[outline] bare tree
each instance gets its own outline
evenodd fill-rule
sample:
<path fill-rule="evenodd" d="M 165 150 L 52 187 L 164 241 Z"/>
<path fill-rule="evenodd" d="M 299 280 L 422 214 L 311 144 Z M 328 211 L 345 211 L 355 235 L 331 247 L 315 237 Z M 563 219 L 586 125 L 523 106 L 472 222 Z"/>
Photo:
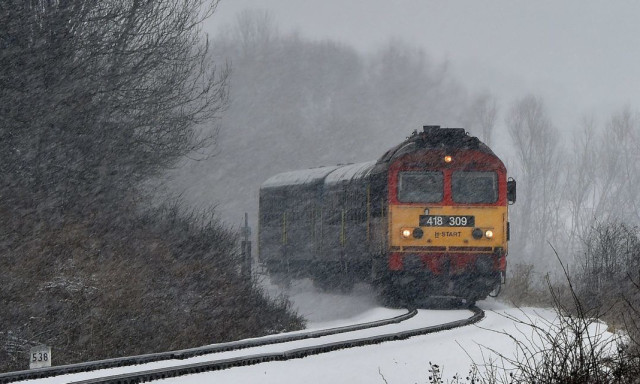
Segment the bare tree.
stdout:
<path fill-rule="evenodd" d="M 367 79 L 372 85 L 371 91 L 376 93 L 375 97 L 371 96 L 375 103 L 372 113 L 376 121 L 380 121 L 385 128 L 382 133 L 385 142 L 393 142 L 409 127 L 422 126 L 427 118 L 432 124 L 440 122 L 454 126 L 461 123 L 463 112 L 460 107 L 462 90 L 450 74 L 448 62 L 436 62 L 425 52 L 414 48 L 401 40 L 391 40 L 378 51 L 370 61 Z"/>
<path fill-rule="evenodd" d="M 623 222 L 631 225 L 640 223 L 639 201 L 637 191 L 640 186 L 640 157 L 637 151 L 640 135 L 640 124 L 637 116 L 627 107 L 612 115 L 604 128 L 599 128 L 593 116 L 585 116 L 582 121 L 583 128 L 573 139 L 573 153 L 568 162 L 568 171 L 563 195 L 567 202 L 571 215 L 571 229 L 569 233 L 568 243 L 574 247 L 580 245 L 577 241 L 587 242 L 593 235 L 593 224 L 605 222 Z"/>
<path fill-rule="evenodd" d="M 575 134 L 573 140 L 572 154 L 568 161 L 568 168 L 563 196 L 567 201 L 571 217 L 568 244 L 572 247 L 578 246 L 578 240 L 583 239 L 593 221 L 593 212 L 591 208 L 593 193 L 598 177 L 598 166 L 597 155 L 598 151 L 596 130 L 597 126 L 595 119 L 592 115 L 584 115 L 581 121 L 582 129 Z"/>
<path fill-rule="evenodd" d="M 628 289 L 631 281 L 636 281 L 640 276 L 640 263 L 637 257 L 640 247 L 640 239 L 637 227 L 632 227 L 623 223 L 610 222 L 610 223 L 596 222 L 590 227 L 589 236 L 585 236 L 581 258 L 582 276 L 581 284 L 585 287 L 582 289 L 590 293 L 584 297 L 594 303 L 598 300 L 607 299 L 609 303 L 601 302 L 597 305 L 611 304 L 627 291 L 632 292 Z"/>
<path fill-rule="evenodd" d="M 231 38 L 239 42 L 243 55 L 254 54 L 264 51 L 270 48 L 270 44 L 278 37 L 278 31 L 271 14 L 265 10 L 245 10 L 238 14 L 233 32 L 235 36 Z"/>
<path fill-rule="evenodd" d="M 594 215 L 601 220 L 614 221 L 618 220 L 626 222 L 640 222 L 640 209 L 637 191 L 640 186 L 640 156 L 637 151 L 640 144 L 640 120 L 637 115 L 627 106 L 617 113 L 613 114 L 602 133 L 599 142 L 598 160 L 600 168 L 597 174 L 598 181 L 594 194 Z"/>
<path fill-rule="evenodd" d="M 506 124 L 516 152 L 518 163 L 517 175 L 521 192 L 519 202 L 513 209 L 513 223 L 515 243 L 521 252 L 538 257 L 545 254 L 545 245 L 550 241 L 556 243 L 564 224 L 561 220 L 560 180 L 561 172 L 558 149 L 559 133 L 551 122 L 542 99 L 531 94 L 515 102 L 506 116 Z"/>
<path fill-rule="evenodd" d="M 133 1 L 9 1 L 0 3 L 0 68 L 0 80 L 2 112 L 0 116 L 1 160 L 2 164 L 16 164 L 13 169 L 1 169 L 8 182 L 3 187 L 18 188 L 5 196 L 39 202 L 38 206 L 65 210 L 81 205 L 122 199 L 141 181 L 173 164 L 178 159 L 193 150 L 211 144 L 198 135 L 197 125 L 216 118 L 226 105 L 228 70 L 217 71 L 210 61 L 208 43 L 201 38 L 200 22 L 214 12 L 218 1 L 191 0 Z"/>
<path fill-rule="evenodd" d="M 492 142 L 492 134 L 497 120 L 498 112 L 498 107 L 496 98 L 492 94 L 485 92 L 474 98 L 469 111 L 469 119 L 468 126 L 471 131 L 479 131 L 483 142 L 490 146 Z"/>

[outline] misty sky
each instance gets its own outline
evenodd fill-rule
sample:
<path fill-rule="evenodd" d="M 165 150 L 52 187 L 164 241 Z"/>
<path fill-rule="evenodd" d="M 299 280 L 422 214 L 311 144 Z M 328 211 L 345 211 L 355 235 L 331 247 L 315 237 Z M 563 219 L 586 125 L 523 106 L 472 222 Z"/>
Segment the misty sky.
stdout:
<path fill-rule="evenodd" d="M 503 103 L 508 103 L 527 92 L 533 92 L 544 97 L 558 127 L 574 124 L 581 113 L 594 109 L 603 117 L 626 104 L 636 109 L 640 106 L 640 2 L 628 0 L 604 1 L 524 1 L 504 0 L 492 1 L 462 0 L 458 1 L 412 0 L 223 0 L 207 29 L 212 35 L 221 27 L 233 22 L 238 12 L 245 9 L 268 9 L 282 33 L 297 31 L 303 36 L 314 39 L 330 39 L 347 43 L 363 51 L 373 50 L 393 38 L 398 38 L 422 48 L 436 60 L 449 60 L 455 76 L 472 91 L 487 89 L 496 94 Z"/>

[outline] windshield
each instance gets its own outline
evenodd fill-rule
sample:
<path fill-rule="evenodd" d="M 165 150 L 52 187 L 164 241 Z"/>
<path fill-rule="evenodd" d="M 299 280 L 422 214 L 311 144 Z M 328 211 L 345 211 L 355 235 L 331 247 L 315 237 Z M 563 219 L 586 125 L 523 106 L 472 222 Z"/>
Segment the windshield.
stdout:
<path fill-rule="evenodd" d="M 416 202 L 423 203 L 440 202 L 443 197 L 443 176 L 442 172 L 432 171 L 408 171 L 399 173 L 398 182 L 398 200 L 402 202 Z"/>
<path fill-rule="evenodd" d="M 459 203 L 492 203 L 496 202 L 498 197 L 497 176 L 496 172 L 454 172 L 452 176 L 452 191 L 453 201 Z"/>

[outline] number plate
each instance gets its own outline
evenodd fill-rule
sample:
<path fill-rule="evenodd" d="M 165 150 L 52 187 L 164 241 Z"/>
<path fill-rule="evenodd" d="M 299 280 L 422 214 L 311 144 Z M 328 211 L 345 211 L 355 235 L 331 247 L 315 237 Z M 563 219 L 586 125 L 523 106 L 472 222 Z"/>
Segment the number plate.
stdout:
<path fill-rule="evenodd" d="M 51 366 L 51 347 L 47 346 L 39 346 L 31 348 L 29 360 L 30 360 L 30 369 L 42 368 Z"/>
<path fill-rule="evenodd" d="M 424 227 L 471 227 L 475 226 L 475 216 L 455 216 L 433 215 L 421 215 L 419 219 L 419 226 Z"/>

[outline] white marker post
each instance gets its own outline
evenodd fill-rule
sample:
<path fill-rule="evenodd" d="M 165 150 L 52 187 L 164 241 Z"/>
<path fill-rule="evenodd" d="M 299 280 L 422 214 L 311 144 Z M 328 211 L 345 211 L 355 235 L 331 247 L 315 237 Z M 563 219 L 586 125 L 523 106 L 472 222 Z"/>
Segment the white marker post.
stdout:
<path fill-rule="evenodd" d="M 51 347 L 45 346 L 39 346 L 31 348 L 29 360 L 30 360 L 30 369 L 33 369 L 49 367 L 51 366 Z"/>

